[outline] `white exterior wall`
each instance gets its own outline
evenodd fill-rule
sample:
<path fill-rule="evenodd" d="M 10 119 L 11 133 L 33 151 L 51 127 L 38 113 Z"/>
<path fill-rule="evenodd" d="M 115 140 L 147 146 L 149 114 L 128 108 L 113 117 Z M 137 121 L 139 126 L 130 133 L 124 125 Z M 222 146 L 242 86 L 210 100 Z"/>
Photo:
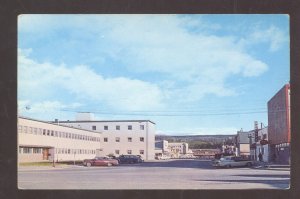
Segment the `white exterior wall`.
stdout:
<path fill-rule="evenodd" d="M 102 131 L 101 146 L 101 150 L 100 155 L 107 155 L 112 154 L 116 156 L 128 154 L 128 150 L 132 151 L 131 155 L 140 155 L 146 160 L 153 160 L 155 156 L 155 126 L 152 122 L 146 121 L 73 121 L 75 122 L 70 121 L 66 122 L 59 122 L 65 125 L 69 125 L 75 127 L 79 127 L 85 129 L 92 130 L 93 126 L 97 126 L 95 131 Z M 128 130 L 128 125 L 132 125 L 132 130 Z M 140 125 L 144 125 L 144 130 L 140 129 Z M 120 130 L 116 130 L 116 126 L 120 126 Z M 116 142 L 116 138 L 120 138 L 120 142 Z M 143 150 L 145 154 L 140 154 L 141 150 Z M 107 126 L 108 128 L 106 131 L 103 126 Z M 103 142 L 106 137 L 108 140 L 107 142 Z M 132 138 L 131 142 L 128 141 L 128 138 Z M 140 141 L 140 137 L 144 139 L 144 141 Z M 119 150 L 119 154 L 116 153 L 116 150 Z"/>
<path fill-rule="evenodd" d="M 250 155 L 250 148 L 249 144 L 240 144 L 240 148 L 239 149 L 240 155 Z"/>
<path fill-rule="evenodd" d="M 18 117 L 18 147 L 26 147 L 49 148 L 51 156 L 50 161 L 54 157 L 54 161 L 82 160 L 88 158 L 92 158 L 96 156 L 96 150 L 100 150 L 100 142 L 101 134 L 89 131 L 51 124 L 46 122 L 39 121 Z M 43 160 L 43 153 L 33 154 L 34 153 L 26 154 L 22 153 L 22 149 L 18 149 L 19 152 L 18 159 L 21 162 L 39 161 Z M 69 138 L 61 137 L 63 133 L 73 134 L 74 138 Z M 75 139 L 75 134 L 78 136 L 85 136 L 85 140 L 83 139 Z M 43 134 L 43 130 L 46 130 L 46 135 Z M 47 135 L 47 131 L 50 130 L 50 135 Z M 92 138 L 93 136 L 94 140 L 86 140 Z M 51 136 L 51 131 L 55 134 Z M 25 134 L 25 129 L 28 131 Z M 70 153 L 67 151 L 70 150 Z"/>
<path fill-rule="evenodd" d="M 188 144 L 186 143 L 168 143 L 168 147 L 170 151 L 176 152 L 176 151 L 180 154 L 185 154 L 187 153 L 189 149 L 188 148 Z"/>
<path fill-rule="evenodd" d="M 256 150 L 257 157 L 259 153 L 262 152 L 263 157 L 263 161 L 265 162 L 269 162 L 270 161 L 269 154 L 269 146 L 268 144 L 264 145 L 259 145 L 261 144 L 257 145 Z M 257 159 L 258 161 L 258 156 Z"/>

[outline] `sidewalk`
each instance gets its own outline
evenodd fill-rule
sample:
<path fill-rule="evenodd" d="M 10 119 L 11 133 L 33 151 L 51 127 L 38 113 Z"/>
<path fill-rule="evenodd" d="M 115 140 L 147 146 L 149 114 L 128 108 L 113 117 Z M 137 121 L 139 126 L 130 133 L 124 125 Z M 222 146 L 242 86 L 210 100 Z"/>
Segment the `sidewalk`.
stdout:
<path fill-rule="evenodd" d="M 18 171 L 32 171 L 37 170 L 35 171 L 44 170 L 57 170 L 61 169 L 74 168 L 83 167 L 79 165 L 55 165 L 55 167 L 51 166 L 20 166 L 18 167 Z"/>
<path fill-rule="evenodd" d="M 280 170 L 290 170 L 290 165 L 278 164 L 272 163 L 262 162 L 256 161 L 255 164 L 254 168 L 257 169 L 265 169 Z"/>

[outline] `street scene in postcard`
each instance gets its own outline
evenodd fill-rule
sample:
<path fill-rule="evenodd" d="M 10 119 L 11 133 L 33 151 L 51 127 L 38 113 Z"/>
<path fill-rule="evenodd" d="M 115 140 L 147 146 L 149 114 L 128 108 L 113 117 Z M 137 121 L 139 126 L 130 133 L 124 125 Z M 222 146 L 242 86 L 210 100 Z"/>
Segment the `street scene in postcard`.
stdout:
<path fill-rule="evenodd" d="M 290 102 L 289 15 L 199 15 L 115 15 L 37 15 L 25 15 L 18 16 L 18 124 L 18 189 L 209 189 L 288 189 L 290 185 L 290 145 L 291 141 Z"/>

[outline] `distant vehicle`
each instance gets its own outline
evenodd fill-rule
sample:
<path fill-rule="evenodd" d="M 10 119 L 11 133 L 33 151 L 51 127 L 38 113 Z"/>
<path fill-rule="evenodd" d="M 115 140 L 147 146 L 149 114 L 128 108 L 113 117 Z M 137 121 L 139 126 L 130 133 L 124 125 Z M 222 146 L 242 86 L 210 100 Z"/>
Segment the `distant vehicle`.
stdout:
<path fill-rule="evenodd" d="M 125 163 L 131 164 L 135 163 L 139 163 L 143 162 L 143 158 L 142 160 L 141 156 L 133 155 L 122 155 L 118 157 L 118 160 L 120 164 Z"/>
<path fill-rule="evenodd" d="M 106 157 L 96 157 L 92 159 L 86 159 L 83 161 L 83 165 L 88 167 L 93 166 L 115 166 L 119 165 L 119 164 L 118 160 Z"/>
<path fill-rule="evenodd" d="M 156 159 L 159 160 L 166 160 L 170 159 L 170 157 L 165 155 L 161 155 L 163 156 L 156 156 Z"/>
<path fill-rule="evenodd" d="M 252 166 L 254 162 L 251 160 L 240 157 L 230 156 L 227 156 L 223 157 L 218 160 L 214 160 L 212 163 L 213 166 L 216 167 L 224 167 L 228 168 L 233 167 L 239 167 L 248 166 L 248 167 Z"/>

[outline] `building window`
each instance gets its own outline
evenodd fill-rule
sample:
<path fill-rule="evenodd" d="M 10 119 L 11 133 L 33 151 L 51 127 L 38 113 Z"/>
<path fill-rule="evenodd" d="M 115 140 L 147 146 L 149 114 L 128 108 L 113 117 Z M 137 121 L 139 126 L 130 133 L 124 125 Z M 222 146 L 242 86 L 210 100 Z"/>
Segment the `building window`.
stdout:
<path fill-rule="evenodd" d="M 108 126 L 104 126 L 104 130 L 108 130 Z"/>
<path fill-rule="evenodd" d="M 116 137 L 115 140 L 116 142 L 120 142 L 120 137 Z"/>
<path fill-rule="evenodd" d="M 22 149 L 23 148 L 19 147 L 19 153 L 22 153 Z"/>
<path fill-rule="evenodd" d="M 128 137 L 128 142 L 132 142 L 132 138 L 130 137 Z"/>
<path fill-rule="evenodd" d="M 140 137 L 140 141 L 143 142 L 144 142 L 144 137 Z"/>
<path fill-rule="evenodd" d="M 51 131 L 51 136 L 54 136 L 54 131 Z"/>
<path fill-rule="evenodd" d="M 115 154 L 119 154 L 121 152 L 119 150 L 115 150 Z"/>
<path fill-rule="evenodd" d="M 29 132 L 31 135 L 32 131 L 32 127 L 29 127 Z"/>
<path fill-rule="evenodd" d="M 128 130 L 132 130 L 132 125 L 128 125 Z"/>
<path fill-rule="evenodd" d="M 34 128 L 34 134 L 37 135 L 37 128 Z"/>
<path fill-rule="evenodd" d="M 26 133 L 27 133 L 27 126 L 24 126 L 23 128 L 23 132 Z"/>
<path fill-rule="evenodd" d="M 96 126 L 92 126 L 92 130 L 96 130 Z"/>
<path fill-rule="evenodd" d="M 36 154 L 40 154 L 41 152 L 41 148 L 33 148 L 33 153 Z"/>
<path fill-rule="evenodd" d="M 263 134 L 263 138 L 264 140 L 267 139 L 267 134 Z"/>
<path fill-rule="evenodd" d="M 18 128 L 18 132 L 21 133 L 22 133 L 22 126 L 19 125 Z"/>
<path fill-rule="evenodd" d="M 108 142 L 108 138 L 106 136 L 104 139 L 104 142 Z"/>
<path fill-rule="evenodd" d="M 140 154 L 143 155 L 144 154 L 144 150 L 140 150 Z"/>
<path fill-rule="evenodd" d="M 140 125 L 140 130 L 144 130 L 144 125 Z"/>
<path fill-rule="evenodd" d="M 132 154 L 132 150 L 127 150 L 127 154 Z"/>
<path fill-rule="evenodd" d="M 46 131 L 47 130 L 43 129 L 43 135 L 46 135 Z"/>
<path fill-rule="evenodd" d="M 32 153 L 32 149 L 30 148 L 23 148 L 23 152 L 24 154 L 28 154 Z"/>
<path fill-rule="evenodd" d="M 50 134 L 50 130 L 47 130 L 47 136 L 51 135 Z"/>
<path fill-rule="evenodd" d="M 116 127 L 116 130 L 120 130 L 120 126 L 118 124 Z"/>

